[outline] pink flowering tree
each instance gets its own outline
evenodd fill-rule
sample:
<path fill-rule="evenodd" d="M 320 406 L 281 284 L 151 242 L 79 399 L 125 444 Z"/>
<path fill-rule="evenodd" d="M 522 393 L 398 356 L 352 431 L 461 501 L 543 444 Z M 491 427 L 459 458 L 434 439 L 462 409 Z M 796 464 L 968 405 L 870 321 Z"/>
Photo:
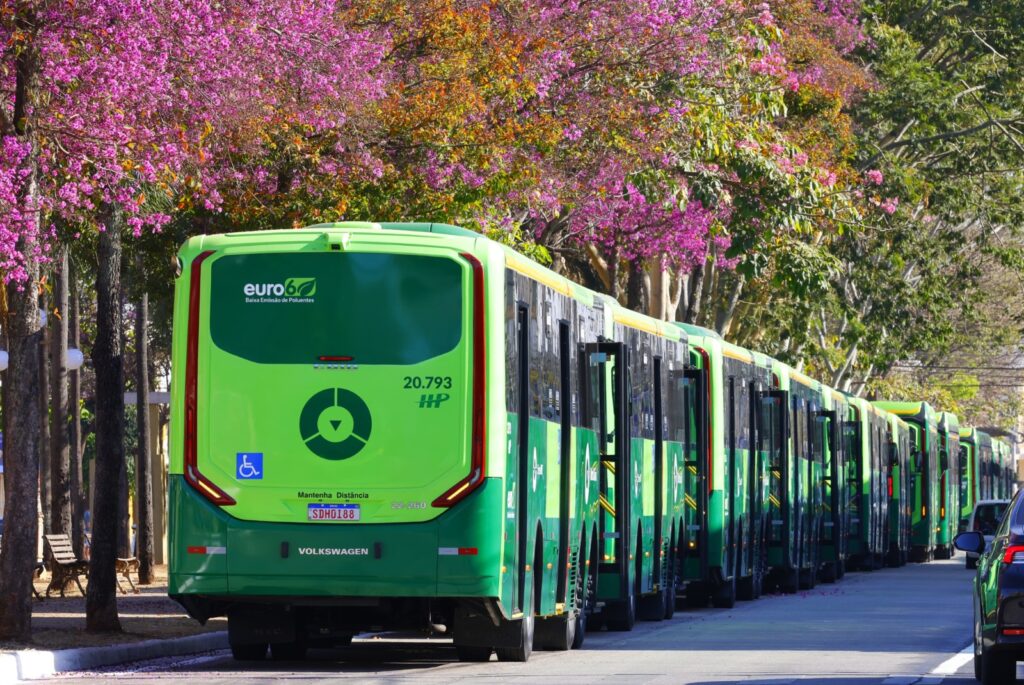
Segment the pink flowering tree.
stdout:
<path fill-rule="evenodd" d="M 39 416 L 37 403 L 39 319 L 37 302 L 40 272 L 57 237 L 54 224 L 96 233 L 98 332 L 92 355 L 97 378 L 97 485 L 87 615 L 89 630 L 119 630 L 113 577 L 117 542 L 116 484 L 123 465 L 123 396 L 120 293 L 121 235 L 160 229 L 170 218 L 156 207 L 197 199 L 215 207 L 219 201 L 214 182 L 229 172 L 230 160 L 222 156 L 215 167 L 210 151 L 222 151 L 220 137 L 235 134 L 232 144 L 243 145 L 246 122 L 281 122 L 307 130 L 328 130 L 343 123 L 352 101 L 372 96 L 379 86 L 369 74 L 380 57 L 381 46 L 337 18 L 350 9 L 346 3 L 226 2 L 217 4 L 188 0 L 148 3 L 131 0 L 86 0 L 74 3 L 26 0 L 8 4 L 0 15 L 0 33 L 5 47 L 0 65 L 0 262 L 8 297 L 7 332 L 10 367 L 5 380 L 5 418 L 13 429 L 6 437 L 7 529 L 0 555 L 0 638 L 27 639 L 30 628 L 30 580 L 37 536 L 35 508 Z"/>

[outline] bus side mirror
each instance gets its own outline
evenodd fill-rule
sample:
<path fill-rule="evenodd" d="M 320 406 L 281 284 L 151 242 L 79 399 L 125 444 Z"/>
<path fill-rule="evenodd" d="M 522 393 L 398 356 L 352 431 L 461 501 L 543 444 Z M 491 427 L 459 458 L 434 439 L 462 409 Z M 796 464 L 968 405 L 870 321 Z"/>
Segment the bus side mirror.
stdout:
<path fill-rule="evenodd" d="M 889 464 L 890 468 L 897 467 L 899 464 L 899 455 L 898 446 L 896 443 L 890 442 L 889 445 Z"/>

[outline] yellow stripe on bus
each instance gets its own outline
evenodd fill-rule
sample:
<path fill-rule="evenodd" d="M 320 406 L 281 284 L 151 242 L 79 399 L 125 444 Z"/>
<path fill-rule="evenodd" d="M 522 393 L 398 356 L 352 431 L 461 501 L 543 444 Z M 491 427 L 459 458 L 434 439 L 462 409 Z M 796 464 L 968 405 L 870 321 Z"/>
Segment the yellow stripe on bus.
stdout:
<path fill-rule="evenodd" d="M 556 275 L 549 272 L 539 265 L 512 257 L 506 256 L 506 263 L 508 267 L 517 272 L 535 280 L 547 286 L 564 295 L 572 297 L 573 292 L 570 286 L 565 282 L 560 280 Z"/>
<path fill-rule="evenodd" d="M 735 351 L 728 348 L 723 347 L 722 352 L 725 356 L 742 361 L 753 363 L 753 359 L 752 355 L 740 352 Z"/>
<path fill-rule="evenodd" d="M 660 337 L 664 337 L 663 331 L 655 324 L 641 318 L 631 316 L 621 311 L 616 311 L 613 316 L 614 321 L 651 333 Z"/>

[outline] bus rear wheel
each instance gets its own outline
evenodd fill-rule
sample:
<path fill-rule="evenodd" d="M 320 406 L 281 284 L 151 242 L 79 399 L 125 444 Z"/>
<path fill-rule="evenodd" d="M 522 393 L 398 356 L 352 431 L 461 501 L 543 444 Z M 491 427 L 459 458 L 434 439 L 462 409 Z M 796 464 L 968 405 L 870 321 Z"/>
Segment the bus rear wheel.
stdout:
<path fill-rule="evenodd" d="M 535 632 L 535 646 L 539 649 L 558 651 L 566 651 L 572 648 L 576 636 L 577 624 L 577 613 L 574 613 L 536 619 Z"/>

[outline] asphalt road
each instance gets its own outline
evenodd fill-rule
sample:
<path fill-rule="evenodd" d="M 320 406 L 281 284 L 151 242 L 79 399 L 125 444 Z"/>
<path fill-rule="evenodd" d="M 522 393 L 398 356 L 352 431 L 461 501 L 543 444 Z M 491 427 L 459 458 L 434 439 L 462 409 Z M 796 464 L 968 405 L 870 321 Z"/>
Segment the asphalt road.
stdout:
<path fill-rule="evenodd" d="M 961 653 L 971 640 L 970 577 L 961 555 L 955 560 L 866 573 L 850 573 L 841 582 L 791 596 L 773 595 L 726 610 L 681 611 L 667 623 L 639 623 L 631 633 L 588 633 L 584 649 L 567 653 L 536 652 L 527 664 L 498 663 L 466 664 L 457 662 L 450 642 L 440 639 L 375 637 L 355 640 L 351 647 L 339 650 L 313 650 L 305 662 L 267 662 L 242 668 L 225 652 L 133 664 L 117 669 L 68 675 L 47 682 L 110 682 L 113 678 L 139 683 L 177 681 L 241 684 L 287 680 L 311 685 L 321 683 L 533 683 L 568 685 L 598 683 L 707 683 L 859 685 L 964 684 L 973 682 L 970 655 Z"/>

